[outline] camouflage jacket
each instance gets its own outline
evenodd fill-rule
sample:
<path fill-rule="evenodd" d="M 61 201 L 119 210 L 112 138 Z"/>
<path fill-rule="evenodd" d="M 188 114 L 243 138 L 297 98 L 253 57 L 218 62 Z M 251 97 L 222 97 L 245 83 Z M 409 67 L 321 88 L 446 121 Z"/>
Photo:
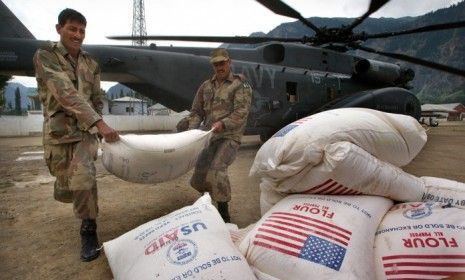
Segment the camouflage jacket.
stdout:
<path fill-rule="evenodd" d="M 205 127 L 209 128 L 217 121 L 222 121 L 225 129 L 220 133 L 214 134 L 213 139 L 225 138 L 234 140 L 240 142 L 244 131 L 250 107 L 252 96 L 252 88 L 242 76 L 231 73 L 222 85 L 217 86 L 216 76 L 214 76 L 210 79 L 205 81 L 199 88 L 193 102 L 189 117 L 189 129 L 198 128 L 202 122 Z"/>
<path fill-rule="evenodd" d="M 101 114 L 103 106 L 103 95 L 100 88 L 100 69 L 97 62 L 85 52 L 81 51 L 77 60 L 71 57 L 61 42 L 55 43 L 50 42 L 47 46 L 42 47 L 37 50 L 33 59 L 40 99 L 43 105 L 44 122 L 43 126 L 44 144 L 58 144 L 74 142 L 82 140 L 82 131 L 90 131 L 95 132 L 96 128 L 92 128 L 95 122 L 101 119 Z"/>

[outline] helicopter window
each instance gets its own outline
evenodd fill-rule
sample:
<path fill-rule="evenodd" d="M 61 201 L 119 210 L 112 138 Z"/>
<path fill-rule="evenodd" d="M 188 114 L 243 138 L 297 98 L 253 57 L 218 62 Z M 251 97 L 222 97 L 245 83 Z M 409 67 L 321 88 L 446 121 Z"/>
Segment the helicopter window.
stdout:
<path fill-rule="evenodd" d="M 286 89 L 287 99 L 290 103 L 294 103 L 298 101 L 297 94 L 297 83 L 295 82 L 286 82 Z"/>

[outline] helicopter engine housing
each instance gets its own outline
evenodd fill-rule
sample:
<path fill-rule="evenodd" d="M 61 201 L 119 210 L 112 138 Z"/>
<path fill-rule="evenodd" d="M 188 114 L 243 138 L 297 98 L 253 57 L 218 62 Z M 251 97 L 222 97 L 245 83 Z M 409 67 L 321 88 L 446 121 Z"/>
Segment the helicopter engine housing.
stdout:
<path fill-rule="evenodd" d="M 421 106 L 419 101 L 414 94 L 404 88 L 394 87 L 385 88 L 362 91 L 349 96 L 334 104 L 331 109 L 351 107 L 356 107 L 369 108 L 389 113 L 403 114 L 411 116 L 419 121 L 421 114 Z"/>
<path fill-rule="evenodd" d="M 396 64 L 388 63 L 380 61 L 376 61 L 368 59 L 361 59 L 354 64 L 353 73 L 353 78 L 357 80 L 365 82 L 392 85 L 403 85 L 414 78 L 414 72 L 410 69 L 405 69 Z"/>

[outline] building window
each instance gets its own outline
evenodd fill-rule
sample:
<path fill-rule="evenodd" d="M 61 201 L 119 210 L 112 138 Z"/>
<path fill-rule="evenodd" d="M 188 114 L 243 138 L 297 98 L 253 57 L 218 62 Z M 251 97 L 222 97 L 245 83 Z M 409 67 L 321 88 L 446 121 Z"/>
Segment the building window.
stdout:
<path fill-rule="evenodd" d="M 130 113 L 134 113 L 134 107 L 126 107 L 126 112 Z"/>

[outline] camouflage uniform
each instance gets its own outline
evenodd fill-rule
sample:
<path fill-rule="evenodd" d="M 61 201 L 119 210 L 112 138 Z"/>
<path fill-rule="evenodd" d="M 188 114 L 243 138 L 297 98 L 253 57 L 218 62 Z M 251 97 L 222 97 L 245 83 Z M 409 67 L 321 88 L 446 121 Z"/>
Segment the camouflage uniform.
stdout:
<path fill-rule="evenodd" d="M 198 90 L 194 99 L 190 114 L 188 118 L 189 122 L 189 129 L 198 128 L 202 122 L 206 128 L 210 128 L 214 122 L 221 121 L 224 125 L 224 130 L 218 133 L 214 133 L 210 145 L 202 151 L 197 161 L 194 172 L 190 182 L 192 186 L 200 192 L 209 191 L 214 201 L 221 202 L 228 202 L 231 198 L 231 191 L 229 179 L 227 173 L 227 168 L 235 159 L 245 127 L 252 96 L 252 89 L 242 76 L 231 73 L 221 86 L 219 86 L 215 76 L 203 83 Z"/>
<path fill-rule="evenodd" d="M 54 192 L 55 199 L 62 202 L 73 202 L 74 215 L 81 219 L 95 219 L 98 212 L 96 178 L 94 162 L 97 158 L 98 145 L 97 130 L 94 124 L 100 119 L 103 106 L 103 97 L 100 87 L 100 69 L 97 62 L 85 52 L 81 51 L 77 60 L 71 56 L 61 42 L 51 43 L 38 49 L 33 59 L 40 98 L 43 105 L 44 120 L 43 131 L 44 157 L 51 174 L 56 177 Z"/>

